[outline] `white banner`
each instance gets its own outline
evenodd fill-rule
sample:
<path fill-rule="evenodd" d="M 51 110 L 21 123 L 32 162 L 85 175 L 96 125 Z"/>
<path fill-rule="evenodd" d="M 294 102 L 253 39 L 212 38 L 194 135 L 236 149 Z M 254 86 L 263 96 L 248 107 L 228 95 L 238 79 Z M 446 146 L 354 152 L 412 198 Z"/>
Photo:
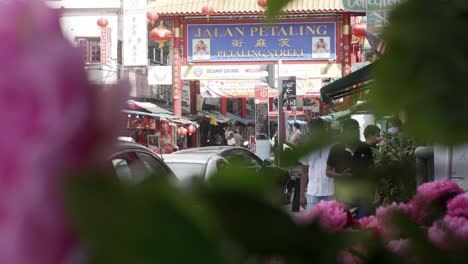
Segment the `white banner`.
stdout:
<path fill-rule="evenodd" d="M 152 67 L 148 67 L 148 84 L 151 85 L 172 85 L 172 66 L 150 66 Z"/>
<path fill-rule="evenodd" d="M 123 0 L 123 45 L 122 49 L 123 55 L 123 66 L 146 66 L 148 62 L 148 47 L 147 43 L 148 37 L 146 13 L 147 0 Z"/>
<path fill-rule="evenodd" d="M 190 65 L 188 66 L 182 66 L 181 72 L 183 80 L 215 80 L 220 79 L 224 80 L 233 79 L 259 79 L 263 77 L 267 77 L 266 65 L 244 65 L 240 66 L 232 65 L 215 66 L 207 65 Z M 315 64 L 282 64 L 280 68 L 280 77 L 295 76 L 299 78 L 341 78 L 342 74 L 341 65 L 336 63 L 319 63 Z"/>

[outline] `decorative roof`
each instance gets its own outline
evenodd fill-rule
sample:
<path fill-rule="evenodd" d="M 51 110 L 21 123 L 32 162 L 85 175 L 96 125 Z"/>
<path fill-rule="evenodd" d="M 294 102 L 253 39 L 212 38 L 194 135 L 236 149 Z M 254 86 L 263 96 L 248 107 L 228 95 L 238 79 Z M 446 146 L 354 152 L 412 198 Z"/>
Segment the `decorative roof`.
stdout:
<path fill-rule="evenodd" d="M 256 0 L 186 0 L 158 0 L 148 5 L 148 10 L 153 10 L 162 15 L 174 15 L 178 14 L 183 15 L 201 15 L 202 7 L 210 3 L 213 7 L 216 15 L 239 14 L 260 14 L 264 12 L 262 8 L 258 6 Z M 330 13 L 333 12 L 343 12 L 344 10 L 342 3 L 342 0 L 293 0 L 284 7 L 282 12 L 291 13 L 324 12 Z"/>

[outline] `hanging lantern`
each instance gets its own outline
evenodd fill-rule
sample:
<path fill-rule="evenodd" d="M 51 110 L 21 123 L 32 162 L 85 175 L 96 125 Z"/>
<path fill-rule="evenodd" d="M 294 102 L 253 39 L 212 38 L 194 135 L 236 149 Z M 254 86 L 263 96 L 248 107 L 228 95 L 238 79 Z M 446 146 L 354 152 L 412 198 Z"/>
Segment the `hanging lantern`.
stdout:
<path fill-rule="evenodd" d="M 214 8 L 210 5 L 209 4 L 202 7 L 202 14 L 206 16 L 209 21 L 210 14 L 211 15 L 215 14 L 214 13 Z"/>
<path fill-rule="evenodd" d="M 154 41 L 159 43 L 159 48 L 161 48 L 163 47 L 165 42 L 172 39 L 172 32 L 168 29 L 162 24 L 160 24 L 160 25 L 152 30 L 151 30 L 150 34 L 150 38 Z"/>
<path fill-rule="evenodd" d="M 258 7 L 259 6 L 262 8 L 266 8 L 267 6 L 267 2 L 269 1 L 265 0 L 257 0 Z"/>
<path fill-rule="evenodd" d="M 151 24 L 154 24 L 154 22 L 158 21 L 159 17 L 158 13 L 151 11 L 146 14 L 146 16 L 147 20 L 151 22 Z"/>
<path fill-rule="evenodd" d="M 190 125 L 187 127 L 187 131 L 189 135 L 191 135 L 196 132 L 196 128 L 192 125 Z"/>
<path fill-rule="evenodd" d="M 184 127 L 179 127 L 177 131 L 180 136 L 183 137 L 187 134 L 187 129 Z"/>
<path fill-rule="evenodd" d="M 107 19 L 105 18 L 100 18 L 99 20 L 98 18 L 97 25 L 102 28 L 103 28 L 107 27 L 108 23 L 109 23 Z"/>
<path fill-rule="evenodd" d="M 366 28 L 366 23 L 357 23 L 359 24 L 355 24 L 352 28 L 352 33 L 356 38 L 361 39 L 365 38 L 366 37 L 365 33 L 367 26 Z"/>

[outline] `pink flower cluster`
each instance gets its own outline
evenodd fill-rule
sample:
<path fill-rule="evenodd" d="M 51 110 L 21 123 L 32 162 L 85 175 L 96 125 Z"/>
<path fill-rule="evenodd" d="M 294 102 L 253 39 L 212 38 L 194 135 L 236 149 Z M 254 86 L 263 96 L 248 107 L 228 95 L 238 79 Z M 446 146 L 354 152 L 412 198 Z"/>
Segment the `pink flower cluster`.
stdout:
<path fill-rule="evenodd" d="M 342 204 L 336 201 L 320 201 L 316 206 L 302 214 L 298 217 L 298 222 L 303 224 L 311 222 L 316 221 L 327 231 L 334 232 L 344 230 L 348 226 L 349 222 L 349 213 Z"/>
<path fill-rule="evenodd" d="M 464 246 L 468 246 L 468 192 L 466 192 L 457 196 L 450 201 L 447 206 L 447 213 L 444 218 L 433 223 L 433 225 L 429 228 L 428 233 L 429 238 L 434 242 L 434 244 L 443 249 L 448 250 L 456 249 Z"/>
<path fill-rule="evenodd" d="M 423 224 L 424 220 L 431 211 L 431 207 L 436 206 L 445 206 L 448 201 L 457 195 L 465 191 L 454 182 L 447 179 L 446 180 L 430 182 L 422 185 L 418 187 L 416 195 L 413 198 L 409 206 L 411 207 L 411 215 L 414 221 L 419 224 Z M 438 208 L 445 211 L 446 207 L 442 208 Z"/>
<path fill-rule="evenodd" d="M 81 168 L 92 163 L 103 161 L 104 154 L 115 137 L 110 133 L 115 125 L 115 118 L 108 113 L 119 114 L 120 99 L 126 88 L 125 84 L 114 88 L 108 93 L 98 91 L 98 87 L 89 83 L 85 72 L 82 54 L 63 37 L 59 24 L 59 13 L 49 9 L 43 1 L 15 0 L 0 4 L 0 98 L 0 118 L 3 124 L 0 135 L 0 263 L 25 264 L 62 264 L 76 248 L 77 244 L 62 204 L 62 181 L 65 171 L 72 168 Z"/>

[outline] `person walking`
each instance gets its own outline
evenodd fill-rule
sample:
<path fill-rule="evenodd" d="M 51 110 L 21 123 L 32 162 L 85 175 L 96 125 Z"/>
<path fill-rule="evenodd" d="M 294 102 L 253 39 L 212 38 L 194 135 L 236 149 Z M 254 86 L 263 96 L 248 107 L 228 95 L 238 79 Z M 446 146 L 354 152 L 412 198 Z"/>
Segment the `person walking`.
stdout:
<path fill-rule="evenodd" d="M 240 147 L 242 143 L 242 137 L 238 132 L 238 130 L 235 130 L 234 133 L 235 146 Z"/>
<path fill-rule="evenodd" d="M 302 158 L 298 161 L 302 164 L 302 169 L 300 185 L 300 206 L 304 209 L 309 209 L 313 207 L 321 201 L 334 199 L 334 179 L 326 176 L 327 158 L 331 147 L 323 147 Z M 326 135 L 326 131 L 324 121 L 320 118 L 314 118 L 309 123 L 310 137 L 320 137 Z"/>

